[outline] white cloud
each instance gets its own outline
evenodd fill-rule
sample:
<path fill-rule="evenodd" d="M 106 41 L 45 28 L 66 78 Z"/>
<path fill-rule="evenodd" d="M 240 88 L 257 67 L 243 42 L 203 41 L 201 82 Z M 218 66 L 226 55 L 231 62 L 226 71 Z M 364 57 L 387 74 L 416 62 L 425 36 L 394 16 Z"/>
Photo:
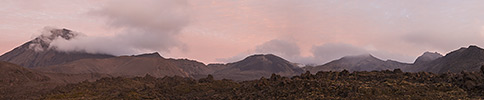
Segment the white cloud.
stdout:
<path fill-rule="evenodd" d="M 161 51 L 168 52 L 173 48 L 179 48 L 186 49 L 181 41 L 176 37 L 184 27 L 188 25 L 190 21 L 188 3 L 183 0 L 178 0 L 174 1 L 170 0 L 138 0 L 134 1 L 128 0 L 117 0 L 109 3 L 100 9 L 91 12 L 91 14 L 96 16 L 105 17 L 111 27 L 123 29 L 123 31 L 112 36 L 96 37 L 80 37 L 69 41 L 58 39 L 51 44 L 62 51 L 86 51 L 92 53 L 99 53 L 119 55 L 128 54 L 133 54 L 143 52 Z"/>

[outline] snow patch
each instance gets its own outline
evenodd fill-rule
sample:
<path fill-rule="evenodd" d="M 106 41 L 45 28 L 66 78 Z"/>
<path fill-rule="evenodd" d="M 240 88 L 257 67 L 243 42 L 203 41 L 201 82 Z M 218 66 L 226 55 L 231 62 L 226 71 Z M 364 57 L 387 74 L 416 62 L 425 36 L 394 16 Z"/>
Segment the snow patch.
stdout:
<path fill-rule="evenodd" d="M 29 49 L 31 49 L 37 52 L 41 52 L 52 48 L 51 45 L 52 42 L 57 40 L 66 41 L 67 41 L 76 37 L 82 33 L 80 33 L 71 31 L 71 30 L 66 29 L 62 29 L 51 27 L 44 27 L 40 35 L 30 42 L 31 42 L 29 45 Z"/>

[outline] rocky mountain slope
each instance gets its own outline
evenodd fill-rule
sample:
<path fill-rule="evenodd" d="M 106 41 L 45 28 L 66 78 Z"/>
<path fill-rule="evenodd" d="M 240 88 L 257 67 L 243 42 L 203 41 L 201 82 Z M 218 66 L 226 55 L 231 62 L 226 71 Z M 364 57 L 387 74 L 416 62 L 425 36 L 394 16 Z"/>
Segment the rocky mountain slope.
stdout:
<path fill-rule="evenodd" d="M 115 76 L 124 76 L 128 77 L 139 76 L 144 76 L 147 74 L 157 77 L 171 76 L 175 76 L 189 77 L 189 73 L 186 72 L 171 61 L 163 58 L 156 53 L 152 54 L 147 54 L 135 56 L 123 56 L 110 58 L 98 59 L 83 59 L 63 64 L 56 65 L 38 68 L 34 69 L 44 72 L 74 74 L 99 73 L 112 75 Z"/>
<path fill-rule="evenodd" d="M 435 52 L 431 53 L 433 52 L 426 52 L 420 56 L 415 60 L 414 64 L 417 65 L 425 64 L 435 60 L 441 57 L 442 57 L 444 56 L 439 53 Z"/>
<path fill-rule="evenodd" d="M 21 66 L 29 68 L 46 66 L 60 64 L 81 59 L 90 58 L 109 58 L 115 56 L 103 54 L 92 54 L 80 52 L 60 52 L 54 49 L 56 48 L 51 47 L 50 44 L 54 39 L 62 38 L 68 40 L 73 39 L 71 38 L 76 38 L 77 34 L 71 30 L 65 29 L 51 29 L 48 34 L 43 34 L 33 40 L 29 41 L 14 49 L 0 56 L 0 61 L 5 61 L 17 64 Z"/>
<path fill-rule="evenodd" d="M 213 75 L 216 79 L 222 79 L 222 78 L 238 80 L 247 80 L 258 79 L 262 77 L 268 77 L 273 73 L 274 73 L 285 76 L 290 76 L 302 73 L 303 71 L 301 68 L 294 64 L 284 59 L 279 57 L 272 54 L 268 54 L 266 55 L 253 55 L 246 58 L 240 61 L 232 63 L 225 64 L 226 67 L 220 70 L 216 71 Z"/>
<path fill-rule="evenodd" d="M 323 65 L 313 67 L 309 66 L 305 70 L 315 73 L 319 71 L 341 71 L 345 69 L 349 71 L 372 71 L 377 70 L 375 71 L 384 70 L 390 70 L 399 68 L 403 68 L 409 66 L 410 66 L 410 64 L 402 63 L 395 61 L 390 60 L 384 61 L 375 57 L 371 55 L 361 55 L 357 56 L 349 56 L 343 57 L 337 60 L 332 61 Z"/>
<path fill-rule="evenodd" d="M 481 48 L 476 46 L 470 46 L 466 48 L 464 47 L 459 49 L 451 52 L 442 57 L 439 58 L 427 63 L 420 65 L 412 66 L 415 67 L 412 71 L 423 71 L 437 73 L 453 72 L 458 73 L 462 71 L 478 71 L 480 66 L 484 65 L 484 49 Z"/>

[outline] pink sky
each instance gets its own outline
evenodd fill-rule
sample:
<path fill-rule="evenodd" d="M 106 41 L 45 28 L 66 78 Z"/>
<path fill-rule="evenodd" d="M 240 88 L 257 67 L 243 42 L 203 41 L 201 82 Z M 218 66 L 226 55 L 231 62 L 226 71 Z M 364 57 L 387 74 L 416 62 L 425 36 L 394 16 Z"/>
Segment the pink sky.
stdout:
<path fill-rule="evenodd" d="M 147 0 L 128 1 L 124 0 L 4 0 L 0 5 L 0 43 L 0 52 L 4 53 L 32 39 L 46 26 L 51 26 L 70 29 L 85 34 L 90 37 L 109 37 L 113 38 L 138 34 L 136 30 L 141 30 L 147 34 L 154 34 L 150 41 L 137 38 L 120 38 L 124 39 L 135 39 L 133 43 L 128 43 L 120 46 L 132 44 L 147 46 L 131 46 L 136 51 L 114 53 L 117 55 L 159 51 L 164 57 L 187 58 L 201 61 L 206 63 L 235 61 L 254 53 L 274 53 L 294 62 L 320 64 L 343 56 L 370 53 L 382 59 L 392 59 L 405 62 L 412 62 L 419 55 L 426 51 L 435 51 L 443 53 L 473 44 L 484 46 L 484 12 L 484 1 L 479 0 L 471 1 L 438 0 L 430 1 L 411 0 L 401 1 L 386 0 L 388 1 L 372 0 L 365 1 L 353 0 L 344 1 L 322 0 L 203 0 L 178 1 L 161 0 L 157 1 Z M 82 44 L 91 42 L 80 42 L 71 45 L 97 45 L 95 44 Z M 147 42 L 164 42 L 151 44 Z M 168 39 L 175 42 L 164 41 Z"/>

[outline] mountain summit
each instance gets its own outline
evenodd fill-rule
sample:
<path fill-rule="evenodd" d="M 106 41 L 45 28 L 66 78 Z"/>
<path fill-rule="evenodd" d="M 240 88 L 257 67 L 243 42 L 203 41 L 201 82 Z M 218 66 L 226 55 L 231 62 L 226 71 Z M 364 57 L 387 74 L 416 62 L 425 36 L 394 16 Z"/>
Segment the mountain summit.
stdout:
<path fill-rule="evenodd" d="M 236 67 L 243 71 L 252 70 L 260 70 L 272 72 L 276 73 L 290 71 L 301 72 L 303 71 L 296 66 L 290 62 L 280 57 L 276 56 L 272 54 L 263 55 L 259 54 L 261 55 L 253 55 L 248 57 L 241 61 L 229 64 Z"/>
<path fill-rule="evenodd" d="M 272 54 L 268 54 L 264 55 L 262 54 L 258 54 L 256 55 L 252 55 L 240 61 L 232 63 L 226 64 L 227 67 L 214 73 L 214 76 L 220 78 L 243 80 L 245 80 L 258 79 L 262 77 L 270 77 L 272 73 L 273 73 L 285 76 L 290 76 L 302 73 L 303 71 L 302 69 L 295 64 L 288 61 L 282 58 Z"/>
<path fill-rule="evenodd" d="M 424 71 L 437 73 L 452 72 L 471 71 L 475 71 L 479 70 L 480 66 L 484 64 L 484 49 L 481 48 L 474 45 L 472 45 L 466 48 L 464 47 L 447 54 L 443 57 L 441 57 L 433 61 L 418 67 L 418 70 L 415 71 Z"/>
<path fill-rule="evenodd" d="M 430 62 L 441 57 L 442 57 L 444 56 L 437 52 L 426 52 L 420 56 L 415 60 L 414 64 L 422 64 Z"/>
<path fill-rule="evenodd" d="M 36 51 L 43 51 L 49 49 L 50 49 L 50 43 L 56 39 L 61 38 L 66 40 L 70 40 L 70 39 L 74 38 L 79 35 L 79 34 L 72 31 L 64 28 L 65 29 L 46 29 L 47 32 L 45 32 L 33 40 L 31 40 L 28 46 L 29 46 L 29 49 L 32 49 Z"/>
<path fill-rule="evenodd" d="M 64 52 L 58 51 L 52 48 L 50 44 L 53 40 L 61 38 L 68 40 L 75 38 L 78 34 L 77 33 L 67 29 L 49 29 L 38 37 L 32 40 L 27 42 L 20 46 L 0 56 L 0 61 L 5 61 L 20 65 L 21 66 L 30 68 L 32 67 L 36 67 L 53 65 L 60 64 L 76 60 L 88 58 L 106 58 L 113 57 L 115 56 L 103 54 L 91 54 L 83 52 Z"/>

